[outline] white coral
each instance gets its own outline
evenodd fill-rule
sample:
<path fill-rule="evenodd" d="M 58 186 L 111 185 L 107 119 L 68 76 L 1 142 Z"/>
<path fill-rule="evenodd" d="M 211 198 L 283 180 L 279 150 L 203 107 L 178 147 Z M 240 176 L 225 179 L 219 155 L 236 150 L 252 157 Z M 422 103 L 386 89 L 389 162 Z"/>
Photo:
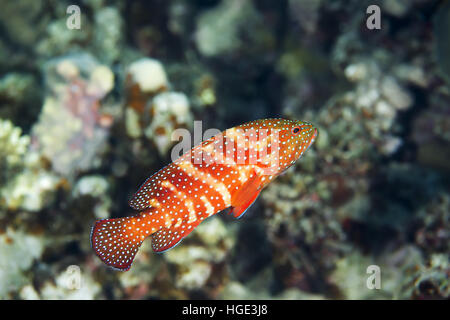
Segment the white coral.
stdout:
<path fill-rule="evenodd" d="M 143 58 L 136 61 L 130 65 L 128 69 L 128 73 L 131 77 L 133 82 L 139 85 L 140 89 L 144 92 L 152 93 L 157 91 L 160 89 L 168 86 L 168 82 L 165 70 L 160 62 L 154 59 L 148 58 Z"/>

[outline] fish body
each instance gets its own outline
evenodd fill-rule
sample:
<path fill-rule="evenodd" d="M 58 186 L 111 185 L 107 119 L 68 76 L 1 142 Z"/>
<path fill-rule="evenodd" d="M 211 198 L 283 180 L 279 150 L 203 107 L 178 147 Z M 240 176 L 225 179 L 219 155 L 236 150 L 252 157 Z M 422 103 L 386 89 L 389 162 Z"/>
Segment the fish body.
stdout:
<path fill-rule="evenodd" d="M 228 208 L 236 218 L 240 218 L 256 199 L 263 188 L 277 176 L 294 164 L 313 143 L 319 132 L 308 122 L 279 119 L 263 119 L 249 122 L 227 130 L 201 143 L 147 179 L 130 200 L 129 205 L 140 213 L 130 217 L 98 220 L 92 228 L 91 237 L 91 245 L 102 261 L 113 268 L 125 271 L 129 269 L 140 246 L 147 237 L 152 236 L 152 247 L 155 252 L 163 252 L 174 247 L 205 219 Z"/>

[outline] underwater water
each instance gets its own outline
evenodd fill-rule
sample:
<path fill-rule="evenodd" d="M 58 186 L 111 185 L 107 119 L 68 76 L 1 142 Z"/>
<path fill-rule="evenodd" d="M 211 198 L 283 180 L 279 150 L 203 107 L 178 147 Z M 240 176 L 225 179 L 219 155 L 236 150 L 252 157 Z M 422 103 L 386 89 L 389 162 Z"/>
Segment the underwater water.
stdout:
<path fill-rule="evenodd" d="M 19 0 L 2 2 L 0 13 L 0 299 L 406 299 L 448 299 L 450 295 L 450 1 L 417 0 L 405 1 L 315 0 L 200 0 L 70 1 Z M 201 222 L 177 247 L 163 253 L 154 253 L 151 239 L 144 240 L 129 271 L 114 270 L 101 261 L 91 246 L 91 229 L 96 220 L 128 217 L 138 213 L 128 202 L 146 179 L 173 161 L 179 143 L 173 133 L 191 133 L 192 146 L 202 140 L 207 129 L 225 130 L 256 119 L 279 118 L 308 121 L 320 132 L 306 152 L 291 168 L 269 183 L 240 219 L 221 211 Z M 251 189 L 245 188 L 241 196 L 229 196 L 241 204 L 251 204 Z M 223 198 L 229 191 L 214 186 Z"/>

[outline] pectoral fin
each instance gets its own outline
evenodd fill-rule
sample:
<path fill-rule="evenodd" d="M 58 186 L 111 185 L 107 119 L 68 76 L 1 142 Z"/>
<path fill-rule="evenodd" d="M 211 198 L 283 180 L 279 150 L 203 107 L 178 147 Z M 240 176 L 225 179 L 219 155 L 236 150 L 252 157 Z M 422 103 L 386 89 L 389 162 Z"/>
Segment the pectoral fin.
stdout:
<path fill-rule="evenodd" d="M 232 204 L 232 211 L 230 212 L 234 217 L 238 219 L 242 217 L 247 210 L 255 201 L 259 195 L 261 190 L 260 185 L 261 187 L 261 182 L 259 176 L 255 175 L 249 179 L 245 185 L 233 196 L 231 200 Z"/>

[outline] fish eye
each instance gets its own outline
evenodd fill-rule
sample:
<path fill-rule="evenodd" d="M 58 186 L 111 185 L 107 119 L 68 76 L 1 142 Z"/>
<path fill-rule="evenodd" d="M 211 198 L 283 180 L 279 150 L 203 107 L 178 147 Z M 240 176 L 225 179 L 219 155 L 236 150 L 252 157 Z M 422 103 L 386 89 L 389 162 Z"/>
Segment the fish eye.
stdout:
<path fill-rule="evenodd" d="M 296 135 L 300 132 L 300 128 L 301 127 L 298 126 L 294 127 L 291 131 L 294 135 Z"/>

